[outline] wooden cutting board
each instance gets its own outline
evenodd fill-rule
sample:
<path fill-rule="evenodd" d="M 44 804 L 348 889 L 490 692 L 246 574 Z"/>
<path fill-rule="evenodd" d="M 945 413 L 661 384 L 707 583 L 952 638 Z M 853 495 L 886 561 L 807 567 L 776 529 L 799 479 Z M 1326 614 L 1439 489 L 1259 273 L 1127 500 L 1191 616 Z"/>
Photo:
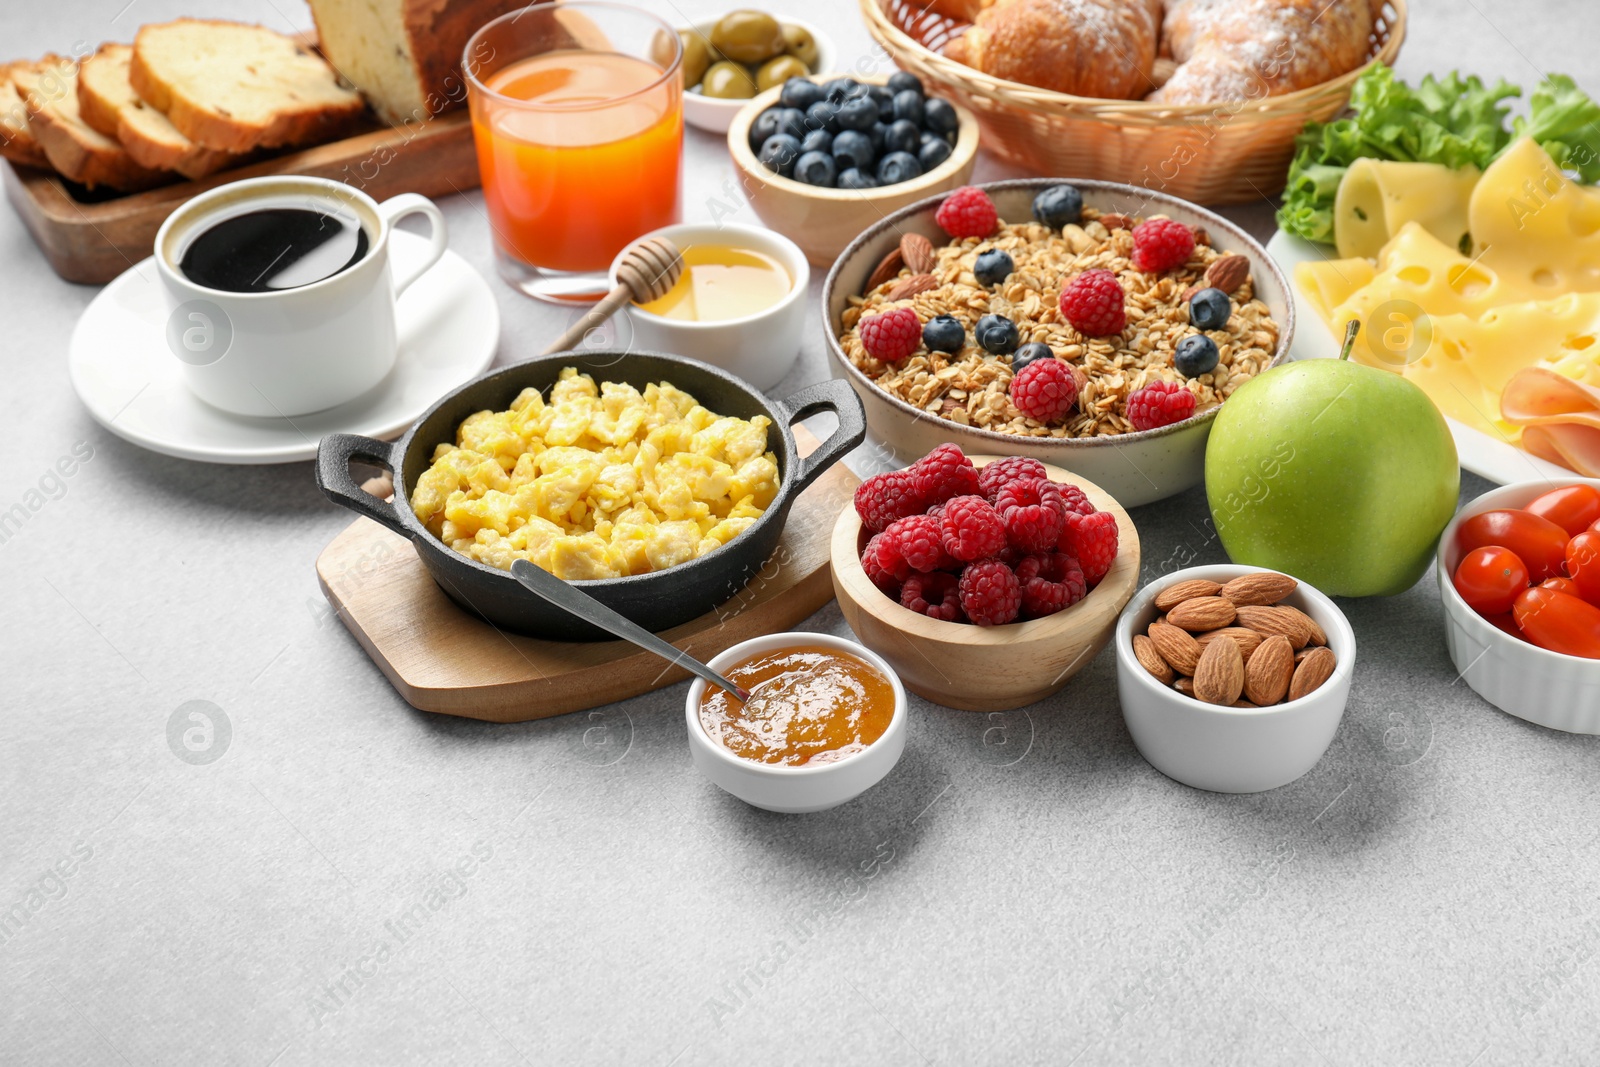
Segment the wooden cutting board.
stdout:
<path fill-rule="evenodd" d="M 322 590 L 339 617 L 404 699 L 419 710 L 497 722 L 528 721 L 595 707 L 681 681 L 690 675 L 625 642 L 569 643 L 547 641 L 506 633 L 462 611 L 439 589 L 407 540 L 363 517 L 339 534 L 318 556 L 316 568 Z M 775 555 L 738 596 L 705 615 L 662 634 L 671 643 L 704 661 L 742 640 L 792 627 L 833 599 L 829 568 L 830 534 L 841 508 L 849 505 L 859 480 L 840 462 L 817 479 L 793 505 Z M 818 442 L 802 425 L 794 428 L 801 454 L 808 454 Z"/>

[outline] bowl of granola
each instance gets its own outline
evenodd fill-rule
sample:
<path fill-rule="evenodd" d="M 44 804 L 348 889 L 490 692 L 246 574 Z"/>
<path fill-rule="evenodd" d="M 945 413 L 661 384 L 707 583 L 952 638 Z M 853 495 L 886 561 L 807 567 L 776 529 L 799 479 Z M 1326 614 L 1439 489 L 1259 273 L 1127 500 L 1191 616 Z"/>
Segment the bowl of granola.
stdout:
<path fill-rule="evenodd" d="M 1166 194 L 1112 182 L 1026 179 L 989 183 L 926 199 L 887 216 L 860 235 L 836 260 L 824 283 L 822 309 L 834 374 L 847 380 L 862 399 L 873 439 L 904 463 L 949 440 L 968 452 L 1029 456 L 1088 478 L 1128 508 L 1164 498 L 1202 483 L 1205 446 L 1216 411 L 1247 380 L 1287 359 L 1295 322 L 1288 283 L 1276 263 L 1249 234 L 1221 216 Z"/>

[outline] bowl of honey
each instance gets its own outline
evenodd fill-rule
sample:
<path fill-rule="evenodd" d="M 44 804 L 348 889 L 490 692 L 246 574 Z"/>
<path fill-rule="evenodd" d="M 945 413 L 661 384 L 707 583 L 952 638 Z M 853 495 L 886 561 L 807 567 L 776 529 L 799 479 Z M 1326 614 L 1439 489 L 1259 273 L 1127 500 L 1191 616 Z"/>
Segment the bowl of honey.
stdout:
<path fill-rule="evenodd" d="M 698 679 L 692 684 L 685 704 L 689 743 L 694 765 L 717 786 L 755 807 L 782 813 L 817 812 L 847 803 L 883 779 L 901 758 L 906 738 L 907 698 L 899 679 L 884 658 L 853 642 L 823 634 L 791 632 L 758 637 L 732 646 L 708 664 L 750 694 L 747 701 Z"/>
<path fill-rule="evenodd" d="M 658 300 L 628 306 L 635 347 L 690 357 L 719 367 L 766 391 L 777 386 L 793 366 L 799 354 L 806 316 L 804 302 L 810 279 L 810 265 L 798 246 L 780 234 L 761 228 L 726 223 L 669 225 L 646 236 L 669 238 L 681 251 L 686 269 L 671 290 Z M 612 263 L 610 277 L 614 287 L 623 250 Z"/>

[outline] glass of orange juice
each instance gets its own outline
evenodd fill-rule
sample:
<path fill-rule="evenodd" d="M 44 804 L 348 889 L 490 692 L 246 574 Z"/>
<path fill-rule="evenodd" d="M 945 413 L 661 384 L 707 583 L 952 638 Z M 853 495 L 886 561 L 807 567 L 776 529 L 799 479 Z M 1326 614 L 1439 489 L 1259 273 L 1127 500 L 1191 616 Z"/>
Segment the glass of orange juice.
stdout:
<path fill-rule="evenodd" d="M 483 192 L 499 270 L 508 282 L 528 295 L 559 302 L 588 302 L 604 294 L 608 264 L 630 241 L 680 219 L 680 169 L 683 132 L 681 42 L 671 26 L 644 10 L 598 0 L 567 0 L 523 7 L 485 24 L 467 43 L 463 61 Z"/>

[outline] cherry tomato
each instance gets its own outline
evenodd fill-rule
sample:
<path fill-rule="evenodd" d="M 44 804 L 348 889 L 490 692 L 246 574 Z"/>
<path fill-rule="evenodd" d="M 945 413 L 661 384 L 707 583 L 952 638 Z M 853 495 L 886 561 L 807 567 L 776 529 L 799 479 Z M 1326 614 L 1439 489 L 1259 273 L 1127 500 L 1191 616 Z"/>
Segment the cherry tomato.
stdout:
<path fill-rule="evenodd" d="M 1600 608 L 1565 593 L 1535 587 L 1525 591 L 1518 597 L 1513 609 L 1514 616 L 1526 639 L 1543 648 L 1564 654 L 1600 660 Z"/>
<path fill-rule="evenodd" d="M 1582 598 L 1577 585 L 1572 579 L 1565 577 L 1555 577 L 1538 584 L 1538 588 L 1556 591 Z"/>
<path fill-rule="evenodd" d="M 1504 632 L 1521 640 L 1525 640 L 1524 636 L 1515 621 L 1514 616 L 1509 612 L 1484 616 L 1485 620 Z"/>
<path fill-rule="evenodd" d="M 1529 585 L 1528 569 L 1517 555 L 1504 547 L 1493 546 L 1474 549 L 1463 557 L 1454 575 L 1454 587 L 1470 607 L 1481 615 L 1487 616 L 1503 614 L 1510 611 L 1515 600 Z"/>
<path fill-rule="evenodd" d="M 1600 605 L 1600 532 L 1590 530 L 1579 534 L 1571 539 L 1566 550 L 1566 562 L 1568 571 L 1577 588 L 1576 593 L 1589 603 Z"/>
<path fill-rule="evenodd" d="M 1553 490 L 1542 495 L 1526 506 L 1524 510 L 1548 520 L 1565 529 L 1569 535 L 1578 535 L 1600 518 L 1600 490 L 1588 485 L 1579 484 Z"/>
<path fill-rule="evenodd" d="M 1524 511 L 1498 510 L 1479 514 L 1465 521 L 1458 529 L 1458 546 L 1464 552 L 1486 546 L 1501 546 L 1515 553 L 1525 564 L 1533 582 L 1539 582 L 1562 574 L 1569 536 L 1563 528 L 1548 520 Z"/>

